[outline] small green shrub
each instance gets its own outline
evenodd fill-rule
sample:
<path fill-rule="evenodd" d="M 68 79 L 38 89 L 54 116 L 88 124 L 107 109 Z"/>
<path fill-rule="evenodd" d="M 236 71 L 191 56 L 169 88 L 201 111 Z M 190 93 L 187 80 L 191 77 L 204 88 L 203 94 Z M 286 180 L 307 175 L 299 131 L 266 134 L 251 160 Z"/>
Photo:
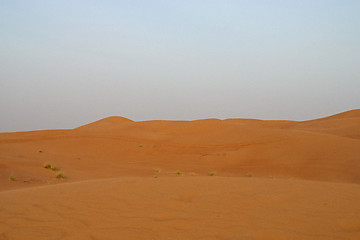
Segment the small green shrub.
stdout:
<path fill-rule="evenodd" d="M 62 172 L 58 172 L 56 175 L 56 178 L 59 179 L 64 179 L 65 177 L 63 173 Z"/>
<path fill-rule="evenodd" d="M 178 170 L 177 172 L 176 170 L 176 174 L 179 176 L 183 175 L 183 172 L 182 172 Z"/>
<path fill-rule="evenodd" d="M 16 177 L 14 175 L 10 175 L 12 176 L 9 176 L 9 181 L 16 181 Z"/>
<path fill-rule="evenodd" d="M 51 167 L 50 167 L 52 171 L 57 171 L 60 169 L 55 165 L 51 165 Z"/>
<path fill-rule="evenodd" d="M 217 174 L 217 172 L 212 171 L 214 172 L 209 172 L 209 176 L 216 176 Z"/>
<path fill-rule="evenodd" d="M 47 163 L 45 163 L 44 166 L 44 168 L 49 169 L 51 168 L 51 164 Z"/>
<path fill-rule="evenodd" d="M 39 153 L 42 153 L 43 151 L 44 150 L 39 150 Z"/>
<path fill-rule="evenodd" d="M 163 171 L 161 169 L 157 168 L 153 170 L 157 173 L 161 173 Z"/>
<path fill-rule="evenodd" d="M 247 172 L 246 177 L 252 177 L 253 175 L 251 172 L 249 173 L 248 174 Z"/>

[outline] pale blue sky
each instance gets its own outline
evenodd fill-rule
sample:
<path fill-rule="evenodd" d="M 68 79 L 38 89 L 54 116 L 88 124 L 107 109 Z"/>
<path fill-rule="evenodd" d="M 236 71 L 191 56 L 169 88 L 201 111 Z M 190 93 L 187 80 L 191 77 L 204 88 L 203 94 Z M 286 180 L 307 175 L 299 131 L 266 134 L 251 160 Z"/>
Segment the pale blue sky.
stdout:
<path fill-rule="evenodd" d="M 126 1 L 105 1 L 0 0 L 0 132 L 45 129 L 72 128 L 109 116 L 118 115 L 135 120 L 166 119 L 188 120 L 206 118 L 250 118 L 303 120 L 316 118 L 360 107 L 360 1 L 340 0 L 267 1 L 263 0 L 173 1 L 130 0 Z"/>

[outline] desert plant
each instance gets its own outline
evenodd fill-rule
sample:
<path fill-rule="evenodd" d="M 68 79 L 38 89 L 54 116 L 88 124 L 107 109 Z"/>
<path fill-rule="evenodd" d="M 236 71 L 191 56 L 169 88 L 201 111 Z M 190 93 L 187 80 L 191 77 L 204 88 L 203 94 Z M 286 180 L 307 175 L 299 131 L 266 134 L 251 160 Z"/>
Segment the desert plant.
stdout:
<path fill-rule="evenodd" d="M 56 178 L 59 179 L 64 179 L 65 177 L 63 173 L 62 172 L 58 172 L 56 175 Z"/>
<path fill-rule="evenodd" d="M 249 173 L 248 174 L 247 172 L 246 177 L 252 177 L 253 175 L 251 172 Z"/>
<path fill-rule="evenodd" d="M 16 181 L 16 177 L 14 175 L 10 175 L 9 177 L 9 181 Z"/>
<path fill-rule="evenodd" d="M 190 172 L 189 175 L 192 176 L 196 176 L 198 175 L 194 172 Z"/>
<path fill-rule="evenodd" d="M 209 176 L 216 176 L 217 174 L 217 172 L 211 171 L 213 172 L 209 172 Z"/>
<path fill-rule="evenodd" d="M 44 150 L 39 150 L 39 153 L 42 153 L 43 151 Z"/>
<path fill-rule="evenodd" d="M 156 175 L 153 176 L 154 178 L 158 178 L 158 176 Z"/>
<path fill-rule="evenodd" d="M 51 168 L 51 164 L 47 163 L 45 163 L 44 166 L 44 168 L 48 168 L 47 169 Z"/>
<path fill-rule="evenodd" d="M 57 171 L 60 169 L 55 165 L 51 165 L 51 167 L 50 167 L 52 171 Z"/>
<path fill-rule="evenodd" d="M 161 173 L 163 171 L 161 169 L 157 168 L 153 170 L 157 173 Z"/>
<path fill-rule="evenodd" d="M 177 172 L 176 170 L 176 174 L 179 176 L 183 175 L 183 172 L 182 172 L 178 170 Z"/>

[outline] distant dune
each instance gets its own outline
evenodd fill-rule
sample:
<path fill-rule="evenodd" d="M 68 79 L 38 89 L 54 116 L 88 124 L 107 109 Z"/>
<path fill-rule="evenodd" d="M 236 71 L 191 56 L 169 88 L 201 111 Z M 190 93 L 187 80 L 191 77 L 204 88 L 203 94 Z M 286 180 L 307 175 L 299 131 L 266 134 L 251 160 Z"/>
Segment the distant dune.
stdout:
<path fill-rule="evenodd" d="M 54 130 L 10 133 L 0 133 L 0 239 L 248 239 L 360 239 L 360 119 L 360 110 L 353 110 L 324 118 L 308 121 L 270 121 L 246 119 L 210 119 L 191 121 L 143 121 L 137 122 L 121 117 L 110 117 L 70 130 Z M 44 167 L 45 162 L 60 169 L 53 171 Z M 61 170 L 65 179 L 55 177 Z"/>

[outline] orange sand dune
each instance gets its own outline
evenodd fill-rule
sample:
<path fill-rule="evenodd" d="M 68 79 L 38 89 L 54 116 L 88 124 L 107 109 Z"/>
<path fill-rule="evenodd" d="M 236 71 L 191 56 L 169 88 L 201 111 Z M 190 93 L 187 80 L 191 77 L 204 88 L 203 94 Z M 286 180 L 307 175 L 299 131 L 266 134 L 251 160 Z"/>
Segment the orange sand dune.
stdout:
<path fill-rule="evenodd" d="M 194 177 L 162 178 L 119 178 L 63 184 L 0 192 L 1 218 L 0 226 L 2 239 L 149 239 L 270 239 L 278 240 L 297 239 L 317 240 L 322 239 L 360 239 L 360 206 L 358 202 L 360 195 L 360 186 L 356 184 L 347 184 L 301 181 L 229 177 Z"/>
<path fill-rule="evenodd" d="M 11 133 L 0 133 L 0 239 L 360 239 L 360 210 L 358 202 L 360 195 L 360 109 L 320 119 L 300 122 L 292 121 L 268 121 L 245 119 L 209 119 L 193 121 L 150 121 L 136 122 L 120 117 L 111 117 L 71 130 L 55 130 Z M 54 171 L 43 167 L 45 163 L 57 166 L 60 170 Z M 54 178 L 59 171 L 63 172 L 65 179 Z M 14 176 L 15 181 L 10 181 L 9 176 Z"/>

